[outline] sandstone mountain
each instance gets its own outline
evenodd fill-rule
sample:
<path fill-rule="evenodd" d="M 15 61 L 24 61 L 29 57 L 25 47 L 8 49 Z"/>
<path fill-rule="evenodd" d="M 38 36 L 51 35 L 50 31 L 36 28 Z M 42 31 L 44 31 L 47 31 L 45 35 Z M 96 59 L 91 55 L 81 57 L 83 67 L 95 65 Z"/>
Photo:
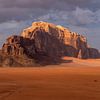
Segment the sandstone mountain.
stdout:
<path fill-rule="evenodd" d="M 69 29 L 59 25 L 55 25 L 51 23 L 43 22 L 34 22 L 31 26 L 27 28 L 22 31 L 21 35 L 18 36 L 16 35 L 8 37 L 5 43 L 3 44 L 1 52 L 0 61 L 2 66 L 6 66 L 7 64 L 11 66 L 16 66 L 14 65 L 21 66 L 34 66 L 35 63 L 44 63 L 46 64 L 54 62 L 56 63 L 61 57 L 66 56 L 74 57 L 82 59 L 95 58 L 100 58 L 100 54 L 98 50 L 93 48 L 88 47 L 87 40 L 84 36 L 77 33 L 73 32 Z"/>

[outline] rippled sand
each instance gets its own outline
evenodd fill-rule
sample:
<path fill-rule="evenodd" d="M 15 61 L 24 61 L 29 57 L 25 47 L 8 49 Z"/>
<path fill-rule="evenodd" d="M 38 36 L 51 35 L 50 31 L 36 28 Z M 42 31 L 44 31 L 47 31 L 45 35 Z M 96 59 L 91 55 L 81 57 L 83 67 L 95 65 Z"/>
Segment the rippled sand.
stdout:
<path fill-rule="evenodd" d="M 0 100 L 100 100 L 100 60 L 79 60 L 73 59 L 73 63 L 64 63 L 60 65 L 52 65 L 43 67 L 31 68 L 0 68 Z M 65 58 L 64 58 L 65 60 L 67 59 Z"/>

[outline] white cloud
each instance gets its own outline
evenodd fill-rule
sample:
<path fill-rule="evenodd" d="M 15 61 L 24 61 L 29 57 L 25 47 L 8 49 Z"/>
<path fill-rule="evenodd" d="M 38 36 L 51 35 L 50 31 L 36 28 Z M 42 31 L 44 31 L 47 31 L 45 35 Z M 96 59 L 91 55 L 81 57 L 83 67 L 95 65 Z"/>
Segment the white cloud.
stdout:
<path fill-rule="evenodd" d="M 94 12 L 88 9 L 84 9 L 77 7 L 76 8 L 76 9 L 70 12 L 71 11 L 63 11 L 55 10 L 57 11 L 53 10 L 48 11 L 48 13 L 41 16 L 36 19 L 36 20 L 49 21 L 47 20 L 54 21 L 59 21 L 57 22 L 62 21 L 67 23 L 67 24 L 82 26 L 91 24 L 95 24 L 100 22 L 100 10 L 98 10 Z"/>
<path fill-rule="evenodd" d="M 78 7 L 77 6 L 76 11 L 75 9 L 72 13 L 72 15 L 74 19 L 75 22 L 76 20 L 76 24 L 80 24 L 78 25 L 83 24 L 81 25 L 94 23 L 96 22 L 96 19 L 94 15 L 95 15 L 95 13 L 88 9 L 82 9 Z M 71 19 L 70 18 L 70 20 L 71 20 Z"/>

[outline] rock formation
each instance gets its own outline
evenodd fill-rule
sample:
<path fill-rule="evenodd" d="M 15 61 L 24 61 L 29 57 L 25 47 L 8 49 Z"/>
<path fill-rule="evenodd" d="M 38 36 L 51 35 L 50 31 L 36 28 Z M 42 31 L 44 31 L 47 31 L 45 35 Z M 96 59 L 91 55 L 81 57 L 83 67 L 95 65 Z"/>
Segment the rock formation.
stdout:
<path fill-rule="evenodd" d="M 22 42 L 23 38 L 19 36 L 12 36 L 8 38 L 6 42 L 6 43 L 3 44 L 2 48 L 2 52 L 8 55 L 14 55 L 15 56 L 16 55 L 20 55 L 18 56 L 23 55 L 24 51 L 22 46 Z"/>
<path fill-rule="evenodd" d="M 82 58 L 89 58 L 89 54 L 87 48 L 87 41 L 85 37 L 81 35 L 77 34 L 79 33 L 72 32 L 67 28 L 65 28 L 61 26 L 60 26 L 45 22 L 36 22 L 32 23 L 32 26 L 26 29 L 25 28 L 21 34 L 22 37 L 32 39 L 34 40 L 35 46 L 38 52 L 40 51 L 45 53 L 50 56 L 54 56 L 52 55 L 59 56 L 65 55 L 67 56 L 78 57 L 78 54 L 81 49 L 82 53 Z"/>
<path fill-rule="evenodd" d="M 68 28 L 63 27 L 63 26 L 51 24 L 52 23 L 42 22 L 36 22 L 32 23 L 32 26 L 23 30 L 20 36 L 12 36 L 7 39 L 6 43 L 3 44 L 2 49 L 2 53 L 9 56 L 17 57 L 21 57 L 25 56 L 30 59 L 36 59 L 40 61 L 44 59 L 45 60 L 47 60 L 47 58 L 51 58 L 48 60 L 55 60 L 63 56 L 69 56 L 83 59 L 92 58 L 99 58 L 100 56 L 100 54 L 98 50 L 91 48 L 88 47 L 87 40 L 84 36 L 74 32 L 70 32 L 72 31 Z"/>
<path fill-rule="evenodd" d="M 92 59 L 99 58 L 100 58 L 100 54 L 99 50 L 98 50 L 94 48 L 88 48 L 89 54 L 89 58 L 94 58 Z"/>

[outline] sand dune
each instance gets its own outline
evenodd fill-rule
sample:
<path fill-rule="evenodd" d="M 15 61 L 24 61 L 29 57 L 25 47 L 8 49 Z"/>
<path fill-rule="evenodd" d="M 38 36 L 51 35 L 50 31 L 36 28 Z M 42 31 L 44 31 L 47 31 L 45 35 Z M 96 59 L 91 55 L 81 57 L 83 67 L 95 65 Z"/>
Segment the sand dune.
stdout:
<path fill-rule="evenodd" d="M 73 64 L 80 65 L 82 66 L 82 64 L 85 68 L 85 66 L 88 67 L 86 66 L 94 67 L 92 66 L 96 67 L 98 67 L 96 66 L 100 67 L 100 59 L 94 59 L 96 60 L 92 59 L 84 59 L 86 60 L 82 59 L 78 59 L 71 57 L 63 57 L 62 59 L 66 61 L 68 60 L 72 60 Z M 66 65 L 65 62 L 64 64 Z"/>
<path fill-rule="evenodd" d="M 62 58 L 65 60 L 72 59 L 73 61 L 73 63 L 64 63 L 60 65 L 54 65 L 42 67 L 28 68 L 0 68 L 0 100 L 100 100 L 100 60 L 82 60 L 70 58 Z"/>

